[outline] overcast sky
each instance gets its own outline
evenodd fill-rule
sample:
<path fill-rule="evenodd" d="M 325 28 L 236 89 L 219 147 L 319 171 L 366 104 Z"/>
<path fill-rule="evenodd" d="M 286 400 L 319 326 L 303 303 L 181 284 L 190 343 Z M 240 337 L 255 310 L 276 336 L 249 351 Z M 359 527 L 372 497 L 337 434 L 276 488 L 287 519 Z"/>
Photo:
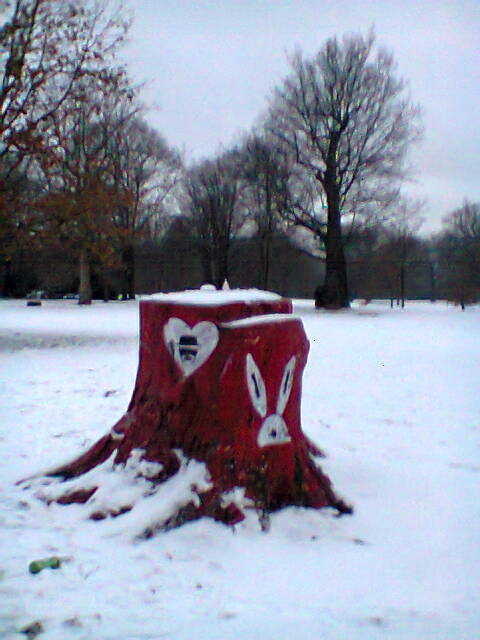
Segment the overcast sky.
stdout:
<path fill-rule="evenodd" d="M 143 95 L 146 102 L 157 106 L 147 119 L 174 145 L 183 149 L 188 160 L 212 155 L 221 147 L 237 141 L 242 131 L 248 130 L 266 107 L 268 95 L 288 72 L 287 54 L 299 47 L 308 55 L 316 53 L 328 37 L 354 32 L 366 34 L 373 25 L 379 44 L 390 48 L 398 64 L 398 73 L 409 82 L 412 99 L 423 107 L 424 140 L 413 152 L 412 159 L 417 170 L 417 184 L 409 187 L 408 191 L 427 199 L 425 232 L 438 230 L 444 215 L 461 204 L 464 198 L 480 202 L 480 0 L 127 0 L 134 11 L 135 19 L 126 53 L 133 78 L 148 83 Z"/>

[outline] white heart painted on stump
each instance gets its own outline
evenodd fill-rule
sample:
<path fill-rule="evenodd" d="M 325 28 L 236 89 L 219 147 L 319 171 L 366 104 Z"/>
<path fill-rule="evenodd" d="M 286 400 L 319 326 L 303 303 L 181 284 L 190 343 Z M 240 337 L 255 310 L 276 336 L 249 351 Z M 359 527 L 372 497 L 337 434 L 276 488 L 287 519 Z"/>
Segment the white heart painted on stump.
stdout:
<path fill-rule="evenodd" d="M 192 328 L 182 320 L 178 318 L 173 317 L 169 319 L 164 328 L 164 337 L 168 350 L 178 365 L 186 376 L 190 375 L 203 364 L 204 364 L 216 347 L 218 342 L 219 334 L 217 326 L 213 322 L 203 321 L 198 323 Z"/>

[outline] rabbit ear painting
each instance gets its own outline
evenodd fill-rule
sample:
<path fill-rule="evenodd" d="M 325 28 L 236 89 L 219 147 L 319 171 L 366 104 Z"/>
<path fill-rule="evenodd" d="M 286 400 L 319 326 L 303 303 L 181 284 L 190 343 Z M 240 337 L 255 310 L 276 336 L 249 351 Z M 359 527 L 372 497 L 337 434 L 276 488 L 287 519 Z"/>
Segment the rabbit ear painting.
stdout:
<path fill-rule="evenodd" d="M 267 399 L 266 386 L 259 368 L 250 352 L 246 357 L 246 364 L 245 369 L 249 394 L 254 408 L 261 418 L 266 418 L 263 422 L 259 430 L 257 437 L 257 443 L 259 447 L 284 444 L 290 442 L 291 438 L 285 421 L 283 415 L 289 399 L 293 383 L 293 376 L 295 368 L 296 360 L 295 356 L 292 356 L 285 367 L 281 383 L 278 392 L 276 406 L 276 411 L 267 416 Z"/>

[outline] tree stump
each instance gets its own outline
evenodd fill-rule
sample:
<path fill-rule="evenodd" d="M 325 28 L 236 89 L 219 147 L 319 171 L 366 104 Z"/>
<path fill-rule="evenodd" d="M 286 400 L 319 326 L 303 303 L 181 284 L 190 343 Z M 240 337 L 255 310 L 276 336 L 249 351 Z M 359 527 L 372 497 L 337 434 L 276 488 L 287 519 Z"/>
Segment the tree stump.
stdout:
<path fill-rule="evenodd" d="M 140 355 L 135 388 L 126 413 L 109 432 L 80 457 L 48 474 L 65 480 L 78 479 L 54 499 L 59 503 L 87 502 L 94 507 L 99 486 L 94 481 L 82 485 L 80 476 L 89 477 L 95 468 L 112 459 L 115 469 L 124 468 L 134 460 L 138 463 L 136 475 L 148 485 L 148 496 L 186 470 L 190 460 L 204 465 L 203 481 L 190 486 L 161 519 L 145 529 L 143 535 L 148 536 L 161 529 L 165 530 L 202 516 L 209 516 L 230 525 L 243 520 L 245 508 L 255 508 L 262 517 L 285 506 L 333 507 L 341 513 L 350 513 L 352 509 L 336 496 L 327 477 L 323 474 L 316 461 L 320 452 L 302 432 L 300 421 L 301 381 L 309 347 L 301 320 L 291 315 L 291 301 L 269 293 L 242 290 L 229 292 L 205 291 L 153 296 L 140 302 Z M 101 509 L 92 510 L 91 517 L 98 519 L 131 511 L 133 504 L 117 504 L 110 509 L 103 502 Z"/>

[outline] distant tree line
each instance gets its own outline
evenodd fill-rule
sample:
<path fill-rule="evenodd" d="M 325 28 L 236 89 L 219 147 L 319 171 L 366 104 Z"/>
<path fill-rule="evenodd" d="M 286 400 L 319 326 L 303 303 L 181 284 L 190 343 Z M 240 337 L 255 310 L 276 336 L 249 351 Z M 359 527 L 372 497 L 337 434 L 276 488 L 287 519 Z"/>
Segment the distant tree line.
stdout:
<path fill-rule="evenodd" d="M 479 237 L 465 236 L 452 228 L 452 214 L 445 221 L 443 230 L 430 238 L 415 234 L 392 236 L 390 230 L 382 227 L 363 231 L 350 238 L 346 250 L 351 299 L 360 298 L 367 301 L 378 298 L 390 300 L 392 305 L 404 306 L 406 299 L 449 300 L 462 307 L 480 301 L 479 257 Z M 323 257 L 313 252 L 290 229 L 276 231 L 269 239 L 270 258 L 267 276 L 265 280 L 264 239 L 257 232 L 232 240 L 228 258 L 228 281 L 231 287 L 257 287 L 276 291 L 284 295 L 311 298 L 319 280 L 324 277 L 325 265 Z M 198 246 L 200 240 L 188 232 L 189 220 L 179 214 L 159 236 L 139 239 L 134 246 L 134 291 L 138 294 L 198 287 L 206 282 L 204 260 Z M 22 296 L 34 289 L 42 289 L 53 298 L 78 291 L 79 280 L 77 259 L 67 247 L 43 247 L 28 250 L 17 250 L 11 267 L 12 285 L 11 295 Z M 102 263 L 95 263 L 91 275 L 93 297 L 100 299 L 124 298 L 124 270 L 114 265 L 107 268 Z"/>
<path fill-rule="evenodd" d="M 116 0 L 19 0 L 1 5 L 0 48 L 0 291 L 3 296 L 22 296 L 32 289 L 46 289 L 51 296 L 78 291 L 79 303 L 89 303 L 93 297 L 130 299 L 137 293 L 194 287 L 205 282 L 272 289 L 284 294 L 315 298 L 318 307 L 347 307 L 352 297 L 386 298 L 403 306 L 406 298 L 450 299 L 463 306 L 479 299 L 480 205 L 467 200 L 445 218 L 442 231 L 428 239 L 420 235 L 422 203 L 403 197 L 400 186 L 408 176 L 407 151 L 421 134 L 418 108 L 409 101 L 404 81 L 395 75 L 393 57 L 375 46 L 374 35 L 330 38 L 311 59 L 298 51 L 290 58 L 290 72 L 273 93 L 267 113 L 235 144 L 211 157 L 187 163 L 147 121 L 139 90 L 117 59 L 131 22 Z"/>

